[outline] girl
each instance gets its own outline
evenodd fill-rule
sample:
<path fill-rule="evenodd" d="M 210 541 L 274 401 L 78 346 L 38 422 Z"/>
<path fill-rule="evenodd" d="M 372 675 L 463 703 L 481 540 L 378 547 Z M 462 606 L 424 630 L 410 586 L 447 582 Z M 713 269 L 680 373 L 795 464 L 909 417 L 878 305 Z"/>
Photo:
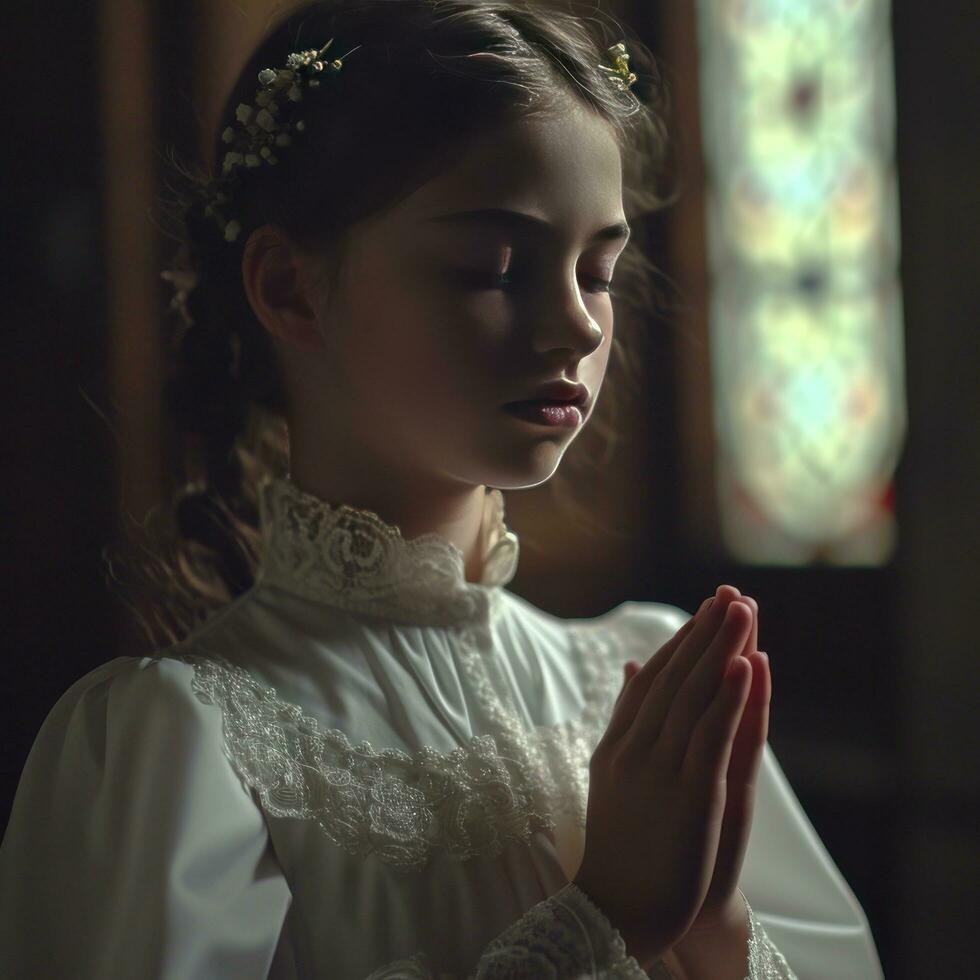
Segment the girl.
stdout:
<path fill-rule="evenodd" d="M 598 619 L 561 621 L 505 590 L 518 562 L 518 540 L 505 524 L 502 492 L 547 482 L 592 413 L 614 350 L 612 272 L 628 305 L 639 305 L 649 270 L 628 244 L 628 218 L 655 205 L 653 174 L 663 144 L 653 64 L 643 50 L 600 38 L 596 19 L 514 0 L 334 0 L 307 4 L 281 20 L 254 52 L 229 98 L 216 136 L 215 179 L 188 173 L 176 305 L 182 316 L 169 402 L 188 437 L 187 484 L 173 507 L 175 543 L 158 609 L 174 640 L 153 656 L 116 658 L 79 679 L 54 706 L 31 749 L 0 854 L 0 934 L 5 975 L 21 977 L 176 978 L 610 977 L 767 978 L 881 977 L 864 913 L 808 822 L 766 743 L 771 683 L 754 600 L 723 584 L 692 618 L 670 605 L 628 601 Z"/>

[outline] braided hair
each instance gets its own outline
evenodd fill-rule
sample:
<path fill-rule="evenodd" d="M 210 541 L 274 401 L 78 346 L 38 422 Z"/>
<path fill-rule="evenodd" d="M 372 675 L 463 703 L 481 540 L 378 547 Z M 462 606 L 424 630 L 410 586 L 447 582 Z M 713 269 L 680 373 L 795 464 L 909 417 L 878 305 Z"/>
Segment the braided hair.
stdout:
<path fill-rule="evenodd" d="M 208 206 L 214 169 L 170 157 L 169 198 L 161 200 L 165 218 L 174 226 L 178 246 L 167 274 L 176 288 L 168 349 L 172 358 L 163 393 L 172 429 L 174 491 L 166 504 L 153 509 L 144 524 L 150 545 L 103 549 L 110 586 L 136 616 L 152 648 L 178 641 L 252 586 L 260 552 L 258 485 L 263 476 L 288 474 L 289 452 L 285 392 L 274 345 L 248 303 L 242 283 L 242 259 L 251 231 L 269 222 L 283 229 L 295 242 L 323 254 L 330 279 L 339 276 L 344 233 L 351 225 L 407 196 L 434 173 L 480 128 L 543 110 L 570 93 L 612 125 L 623 159 L 623 201 L 630 222 L 659 210 L 666 201 L 666 90 L 651 52 L 636 38 L 627 39 L 635 85 L 625 90 L 610 85 L 599 65 L 607 48 L 625 35 L 622 27 L 590 6 L 579 16 L 574 0 L 331 0 L 313 0 L 283 15 L 255 49 L 228 95 L 213 138 L 213 160 L 221 160 L 221 136 L 240 103 L 251 100 L 259 71 L 284 64 L 290 53 L 337 37 L 334 52 L 360 47 L 341 72 L 306 104 L 304 139 L 282 154 L 276 165 L 242 169 L 232 204 L 242 232 L 229 242 Z M 658 273 L 634 234 L 617 262 L 616 327 L 608 370 L 635 389 L 642 357 L 640 323 L 657 308 Z M 574 469 L 591 465 L 615 443 L 616 381 L 551 483 L 577 484 Z M 135 575 L 127 582 L 116 573 L 122 566 Z"/>

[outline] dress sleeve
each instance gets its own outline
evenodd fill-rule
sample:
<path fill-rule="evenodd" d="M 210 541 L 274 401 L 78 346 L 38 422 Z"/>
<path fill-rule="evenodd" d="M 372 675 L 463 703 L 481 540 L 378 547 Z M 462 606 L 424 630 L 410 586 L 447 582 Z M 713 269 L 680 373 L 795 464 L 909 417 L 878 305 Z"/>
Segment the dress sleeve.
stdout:
<path fill-rule="evenodd" d="M 44 721 L 23 770 L 0 851 L 0 958 L 9 977 L 138 978 L 241 980 L 267 977 L 291 896 L 270 846 L 263 814 L 222 753 L 221 712 L 200 703 L 191 690 L 192 668 L 176 661 L 121 656 L 84 676 L 61 697 Z"/>
<path fill-rule="evenodd" d="M 883 973 L 868 920 L 859 902 L 817 834 L 776 759 L 770 744 L 766 743 L 758 776 L 753 821 L 739 885 L 751 904 L 756 921 L 792 967 L 799 980 L 822 980 L 839 977 L 860 980 L 883 980 Z"/>

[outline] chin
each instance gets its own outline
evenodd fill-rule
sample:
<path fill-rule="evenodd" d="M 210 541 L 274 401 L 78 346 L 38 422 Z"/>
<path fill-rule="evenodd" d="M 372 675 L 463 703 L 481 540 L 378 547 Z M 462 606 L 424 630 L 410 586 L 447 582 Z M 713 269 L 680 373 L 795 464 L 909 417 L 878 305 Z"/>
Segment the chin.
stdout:
<path fill-rule="evenodd" d="M 503 490 L 531 489 L 545 483 L 554 476 L 560 465 L 566 446 L 559 447 L 552 444 L 536 447 L 535 451 L 524 454 L 511 453 L 507 463 L 487 468 L 486 478 L 479 481 L 488 486 Z"/>

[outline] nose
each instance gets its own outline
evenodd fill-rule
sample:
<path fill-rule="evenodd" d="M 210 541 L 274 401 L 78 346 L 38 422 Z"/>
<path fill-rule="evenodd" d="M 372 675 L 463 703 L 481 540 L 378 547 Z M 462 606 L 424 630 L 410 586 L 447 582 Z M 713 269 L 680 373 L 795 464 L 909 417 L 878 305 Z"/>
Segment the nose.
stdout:
<path fill-rule="evenodd" d="M 604 338 L 603 327 L 586 307 L 582 300 L 578 285 L 574 281 L 571 286 L 566 285 L 558 287 L 544 295 L 540 312 L 536 317 L 538 328 L 535 332 L 534 342 L 536 350 L 542 354 L 558 348 L 574 351 L 580 359 L 588 356 L 600 346 Z"/>

